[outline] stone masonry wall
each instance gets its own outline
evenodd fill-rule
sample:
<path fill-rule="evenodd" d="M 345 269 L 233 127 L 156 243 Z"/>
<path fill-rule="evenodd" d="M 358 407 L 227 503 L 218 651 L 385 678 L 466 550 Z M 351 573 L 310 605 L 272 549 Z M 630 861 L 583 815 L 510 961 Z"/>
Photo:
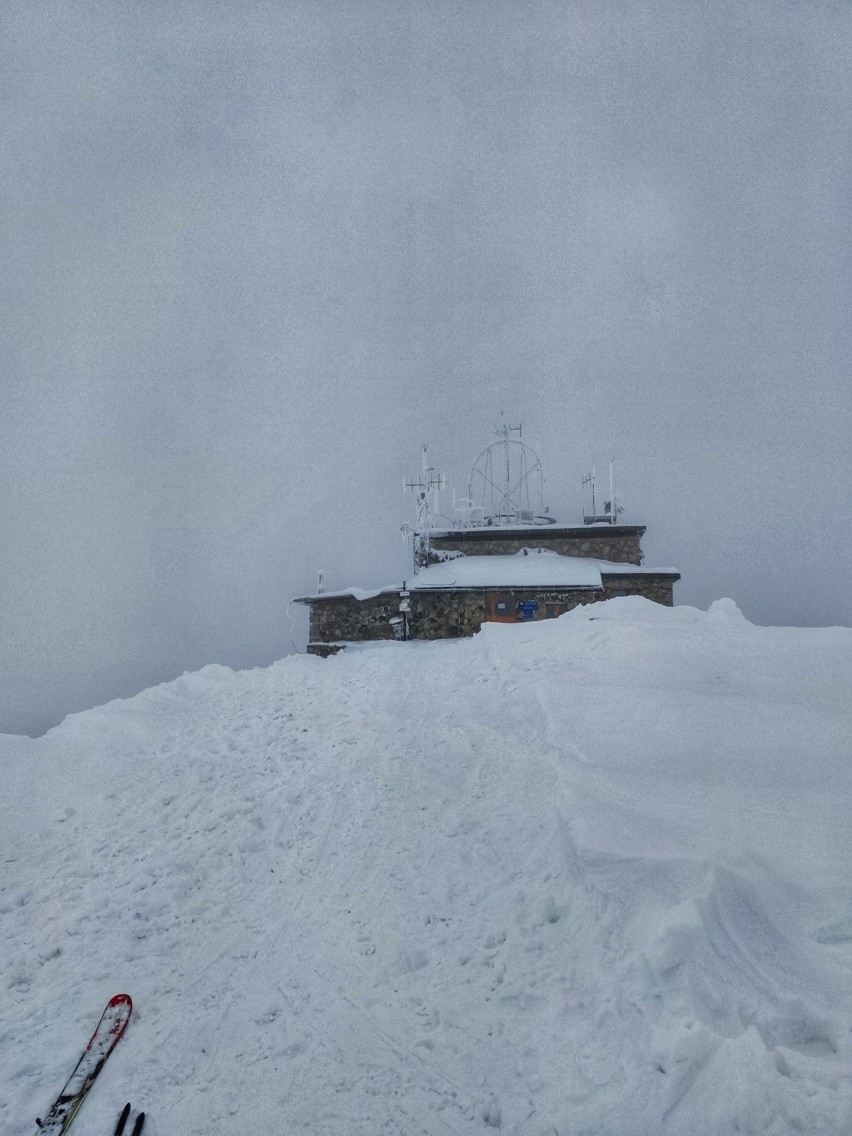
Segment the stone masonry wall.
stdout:
<path fill-rule="evenodd" d="M 394 634 L 390 619 L 399 615 L 400 595 L 391 593 L 360 601 L 353 597 L 337 597 L 311 601 L 310 643 L 328 643 L 341 640 L 361 641 L 375 639 L 394 639 Z M 409 615 L 409 638 L 436 639 L 470 636 L 480 627 L 484 617 L 484 593 L 458 592 L 411 594 L 411 611 Z"/>
<path fill-rule="evenodd" d="M 544 527 L 521 533 L 499 535 L 499 530 L 467 530 L 431 538 L 434 552 L 451 551 L 462 552 L 466 555 L 511 555 L 526 547 L 540 547 L 568 556 L 593 558 L 618 563 L 642 564 L 642 554 L 640 543 L 645 529 L 639 525 L 619 529 L 597 526 L 574 529 L 550 530 Z M 442 558 L 437 554 L 435 561 Z"/>
<path fill-rule="evenodd" d="M 389 619 L 399 614 L 399 596 L 392 594 L 383 594 L 361 601 L 349 596 L 311 600 L 309 642 L 329 643 L 338 640 L 350 640 L 357 641 L 395 638 Z"/>
<path fill-rule="evenodd" d="M 639 595 L 644 597 L 664 606 L 673 606 L 673 591 L 674 579 L 665 577 L 614 575 L 608 576 L 604 573 L 602 580 L 604 587 L 603 599 L 610 599 L 617 595 Z"/>
<path fill-rule="evenodd" d="M 479 629 L 485 616 L 484 593 L 460 592 L 424 593 L 420 594 L 413 592 L 411 596 L 412 609 L 409 620 L 410 638 L 438 639 L 471 636 Z"/>
<path fill-rule="evenodd" d="M 311 600 L 309 652 L 328 655 L 330 649 L 322 645 L 345 641 L 388 640 L 395 638 L 390 618 L 398 615 L 400 599 L 397 593 L 386 593 L 361 602 L 350 595 Z M 485 619 L 486 591 L 471 591 L 410 593 L 409 638 L 430 640 L 470 636 L 477 632 Z M 673 605 L 673 578 L 655 576 L 603 575 L 604 592 L 566 589 L 500 589 L 501 593 L 524 599 L 536 599 L 539 604 L 538 619 L 545 616 L 547 604 L 558 603 L 561 611 L 618 595 L 641 595 L 665 606 Z"/>

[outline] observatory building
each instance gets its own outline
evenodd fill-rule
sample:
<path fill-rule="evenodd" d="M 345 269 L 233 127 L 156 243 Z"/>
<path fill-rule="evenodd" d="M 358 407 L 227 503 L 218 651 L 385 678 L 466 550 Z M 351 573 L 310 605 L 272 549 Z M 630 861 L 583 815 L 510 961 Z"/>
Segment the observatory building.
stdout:
<path fill-rule="evenodd" d="M 415 497 L 417 516 L 414 530 L 403 524 L 403 533 L 411 543 L 413 560 L 410 578 L 399 583 L 371 590 L 353 588 L 329 593 L 322 591 L 295 600 L 310 607 L 309 653 L 331 655 L 351 642 L 384 639 L 443 639 L 474 635 L 484 622 L 518 623 L 556 617 L 579 605 L 627 595 L 639 595 L 669 607 L 673 604 L 673 585 L 681 577 L 676 569 L 644 567 L 641 540 L 646 526 L 620 523 L 621 510 L 614 492 L 610 462 L 609 496 L 598 513 L 595 474 L 591 472 L 582 482 L 591 493 L 591 513 L 584 512 L 580 524 L 561 525 L 542 504 L 542 465 L 535 451 L 521 439 L 521 428 L 501 426 L 496 440 L 482 449 L 471 467 L 466 498 L 453 498 L 451 518 L 438 511 L 438 495 L 445 492 L 445 480 L 428 465 L 427 446 L 422 447 L 422 473 L 404 484 Z"/>

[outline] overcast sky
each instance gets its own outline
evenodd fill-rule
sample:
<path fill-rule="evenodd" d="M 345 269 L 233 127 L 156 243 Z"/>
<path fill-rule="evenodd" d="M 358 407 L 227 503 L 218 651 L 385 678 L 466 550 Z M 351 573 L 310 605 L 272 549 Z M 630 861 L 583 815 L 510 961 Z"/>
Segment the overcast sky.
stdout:
<path fill-rule="evenodd" d="M 306 615 L 288 601 L 314 588 L 321 567 L 328 587 L 393 583 L 409 570 L 398 526 L 414 517 L 400 482 L 419 467 L 420 444 L 462 492 L 471 460 L 504 414 L 541 453 L 550 510 L 568 522 L 582 514 L 581 475 L 615 455 L 627 521 L 647 523 L 646 561 L 682 571 L 675 600 L 701 606 L 730 595 L 754 623 L 852 624 L 850 525 L 850 139 L 852 8 L 848 3 L 353 0 L 252 2 L 5 0 L 0 11 L 0 233 L 2 310 L 0 730 L 38 733 L 65 715 L 212 662 L 261 666 L 305 643 Z"/>

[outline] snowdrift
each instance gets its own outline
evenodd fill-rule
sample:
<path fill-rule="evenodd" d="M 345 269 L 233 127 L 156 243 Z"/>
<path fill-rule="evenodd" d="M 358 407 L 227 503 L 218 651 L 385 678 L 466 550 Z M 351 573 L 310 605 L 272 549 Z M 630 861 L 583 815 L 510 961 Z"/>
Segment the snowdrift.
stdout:
<path fill-rule="evenodd" d="M 577 609 L 558 620 L 515 627 L 488 625 L 471 641 L 365 645 L 328 660 L 292 656 L 265 670 L 236 673 L 217 666 L 67 720 L 40 739 L 0 738 L 3 797 L 0 892 L 0 1129 L 9 1136 L 28 1136 L 69 1072 L 107 997 L 127 989 L 137 1007 L 131 1025 L 74 1124 L 79 1136 L 109 1132 L 125 1099 L 147 1112 L 149 1136 L 304 1132 L 332 1136 L 503 1132 L 529 1136 L 848 1132 L 852 1126 L 852 839 L 850 835 L 852 630 L 755 628 L 726 600 L 703 612 L 627 598 Z"/>

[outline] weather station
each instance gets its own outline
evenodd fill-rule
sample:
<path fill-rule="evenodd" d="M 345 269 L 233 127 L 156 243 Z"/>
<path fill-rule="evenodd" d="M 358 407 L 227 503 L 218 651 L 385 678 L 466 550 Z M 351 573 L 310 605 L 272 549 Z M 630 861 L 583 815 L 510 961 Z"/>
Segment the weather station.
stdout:
<path fill-rule="evenodd" d="M 296 599 L 310 607 L 309 652 L 330 655 L 356 641 L 391 639 L 405 641 L 456 638 L 475 634 L 485 622 L 526 623 L 560 616 L 576 606 L 634 594 L 671 607 L 674 583 L 681 577 L 677 569 L 645 567 L 641 544 L 646 526 L 621 523 L 622 506 L 615 492 L 613 459 L 609 464 L 609 495 L 599 511 L 596 474 L 592 469 L 581 481 L 591 492 L 591 513 L 584 508 L 578 523 L 560 524 L 545 504 L 543 468 L 538 452 L 523 439 L 522 427 L 504 423 L 494 429 L 496 437 L 478 451 L 470 467 L 464 496 L 453 495 L 449 508 L 440 499 L 447 488 L 447 478 L 431 464 L 427 445 L 422 445 L 420 474 L 402 480 L 404 491 L 415 499 L 415 523 L 399 526 L 413 558 L 411 578 L 375 588 L 349 587 L 332 593 L 319 579 L 317 593 Z"/>

